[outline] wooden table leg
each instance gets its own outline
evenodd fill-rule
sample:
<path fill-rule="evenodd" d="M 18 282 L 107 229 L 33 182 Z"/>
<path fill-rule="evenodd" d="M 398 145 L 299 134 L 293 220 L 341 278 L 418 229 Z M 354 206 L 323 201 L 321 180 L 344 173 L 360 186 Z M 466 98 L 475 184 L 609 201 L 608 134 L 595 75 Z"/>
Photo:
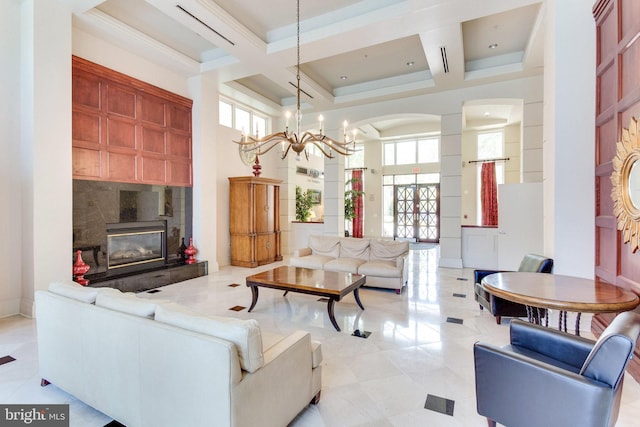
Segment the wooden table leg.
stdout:
<path fill-rule="evenodd" d="M 354 291 L 354 296 L 357 303 L 359 307 L 363 310 L 365 310 L 365 309 L 362 304 L 359 297 L 359 288 L 356 288 Z"/>
<path fill-rule="evenodd" d="M 257 302 L 258 298 L 258 287 L 256 286 L 250 286 L 252 293 L 252 302 L 248 312 L 251 312 L 255 306 Z"/>
<path fill-rule="evenodd" d="M 327 306 L 329 318 L 332 324 L 337 331 L 341 331 L 341 330 L 337 323 L 335 319 L 334 312 L 334 305 L 336 300 L 332 298 L 330 298 Z"/>

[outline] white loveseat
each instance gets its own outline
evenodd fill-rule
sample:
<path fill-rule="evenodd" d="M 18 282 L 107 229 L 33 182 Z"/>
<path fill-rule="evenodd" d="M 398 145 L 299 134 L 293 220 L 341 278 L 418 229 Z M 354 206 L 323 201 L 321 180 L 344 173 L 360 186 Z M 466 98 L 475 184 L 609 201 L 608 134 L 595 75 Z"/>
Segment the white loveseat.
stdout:
<path fill-rule="evenodd" d="M 91 406 L 129 427 L 144 426 L 266 426 L 281 427 L 286 425 L 312 401 L 316 403 L 320 396 L 322 355 L 320 344 L 312 342 L 308 332 L 294 332 L 263 349 L 262 335 L 257 321 L 199 315 L 175 303 L 159 303 L 109 288 L 86 288 L 70 282 L 50 284 L 49 291 L 36 292 L 37 331 L 40 372 L 44 385 L 50 382 Z"/>
<path fill-rule="evenodd" d="M 409 251 L 409 243 L 405 241 L 397 241 L 386 239 L 353 238 L 318 235 L 311 235 L 308 240 L 308 247 L 296 250 L 288 262 L 290 266 L 366 275 L 366 286 L 391 289 L 395 290 L 398 295 L 407 281 L 407 258 Z"/>

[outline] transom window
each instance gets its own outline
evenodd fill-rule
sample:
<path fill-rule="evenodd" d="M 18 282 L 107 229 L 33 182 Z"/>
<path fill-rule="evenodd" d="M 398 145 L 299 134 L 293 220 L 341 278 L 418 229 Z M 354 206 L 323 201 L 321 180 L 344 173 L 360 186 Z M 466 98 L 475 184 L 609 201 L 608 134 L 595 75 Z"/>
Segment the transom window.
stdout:
<path fill-rule="evenodd" d="M 439 147 L 440 141 L 439 137 L 426 138 L 384 142 L 384 166 L 426 163 L 436 163 L 440 161 Z"/>
<path fill-rule="evenodd" d="M 356 144 L 355 149 L 357 151 L 345 157 L 345 168 L 350 169 L 357 168 L 361 168 L 365 167 L 364 160 L 364 144 Z"/>
<path fill-rule="evenodd" d="M 246 107 L 235 104 L 232 102 L 220 99 L 219 104 L 219 124 L 242 131 L 249 135 L 255 136 L 257 132 L 259 137 L 266 136 L 267 130 L 268 120 L 266 116 L 256 111 Z"/>

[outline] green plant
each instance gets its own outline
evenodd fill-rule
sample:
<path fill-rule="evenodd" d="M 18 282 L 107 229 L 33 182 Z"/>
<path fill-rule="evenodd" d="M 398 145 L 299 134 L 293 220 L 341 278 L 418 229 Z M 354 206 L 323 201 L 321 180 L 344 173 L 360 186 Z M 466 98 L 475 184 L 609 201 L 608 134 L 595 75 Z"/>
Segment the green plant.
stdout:
<path fill-rule="evenodd" d="M 352 220 L 355 216 L 355 203 L 358 196 L 366 194 L 365 192 L 352 189 L 354 184 L 360 180 L 353 178 L 346 182 L 346 186 L 347 185 L 351 184 L 351 187 L 345 191 L 344 198 L 344 214 L 345 220 Z"/>
<path fill-rule="evenodd" d="M 296 220 L 301 221 L 307 221 L 311 213 L 312 203 L 313 198 L 311 194 L 306 191 L 303 192 L 300 186 L 296 186 L 296 199 Z"/>

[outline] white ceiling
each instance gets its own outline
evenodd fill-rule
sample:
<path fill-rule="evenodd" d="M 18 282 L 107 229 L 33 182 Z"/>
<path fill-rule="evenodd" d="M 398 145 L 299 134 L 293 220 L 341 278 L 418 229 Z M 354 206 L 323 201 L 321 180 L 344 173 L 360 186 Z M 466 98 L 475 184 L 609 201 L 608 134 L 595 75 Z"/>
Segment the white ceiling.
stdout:
<path fill-rule="evenodd" d="M 319 111 L 470 86 L 543 73 L 543 0 L 300 0 L 301 86 L 305 108 Z M 234 90 L 261 100 L 271 113 L 295 105 L 296 25 L 296 0 L 66 0 L 74 9 L 74 26 L 187 76 L 216 70 L 220 80 Z M 464 105 L 464 120 L 466 128 L 481 128 L 519 122 L 522 114 L 522 105 L 510 101 L 491 100 Z M 438 117 L 378 117 L 369 123 L 380 135 L 401 133 L 404 126 L 411 134 L 421 123 L 430 130 Z M 448 72 L 444 72 L 443 53 L 447 56 Z"/>

